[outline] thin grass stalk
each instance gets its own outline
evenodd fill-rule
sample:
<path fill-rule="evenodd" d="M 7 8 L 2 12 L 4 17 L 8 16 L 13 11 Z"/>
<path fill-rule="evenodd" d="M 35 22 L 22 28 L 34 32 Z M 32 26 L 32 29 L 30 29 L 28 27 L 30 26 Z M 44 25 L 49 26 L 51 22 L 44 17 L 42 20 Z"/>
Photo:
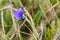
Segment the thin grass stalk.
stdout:
<path fill-rule="evenodd" d="M 2 25 L 3 37 L 7 40 L 5 33 L 4 24 L 4 19 L 3 14 L 3 10 L 1 10 L 1 21 Z"/>

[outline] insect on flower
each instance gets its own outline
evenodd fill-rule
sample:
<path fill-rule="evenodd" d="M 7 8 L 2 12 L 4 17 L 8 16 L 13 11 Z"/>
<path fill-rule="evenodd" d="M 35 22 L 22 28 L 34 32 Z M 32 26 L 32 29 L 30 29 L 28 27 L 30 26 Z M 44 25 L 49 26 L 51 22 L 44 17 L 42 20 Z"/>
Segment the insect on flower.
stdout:
<path fill-rule="evenodd" d="M 21 20 L 27 18 L 24 16 L 24 12 L 22 8 L 18 9 L 13 15 L 17 20 Z"/>

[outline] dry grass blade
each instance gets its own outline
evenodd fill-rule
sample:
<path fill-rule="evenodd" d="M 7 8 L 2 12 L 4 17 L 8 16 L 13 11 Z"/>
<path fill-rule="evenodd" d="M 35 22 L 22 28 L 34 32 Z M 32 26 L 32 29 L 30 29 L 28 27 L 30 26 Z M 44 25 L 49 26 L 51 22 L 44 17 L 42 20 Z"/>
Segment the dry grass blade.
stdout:
<path fill-rule="evenodd" d="M 59 4 L 60 2 L 57 2 L 57 3 L 47 10 L 47 12 L 51 10 Z"/>

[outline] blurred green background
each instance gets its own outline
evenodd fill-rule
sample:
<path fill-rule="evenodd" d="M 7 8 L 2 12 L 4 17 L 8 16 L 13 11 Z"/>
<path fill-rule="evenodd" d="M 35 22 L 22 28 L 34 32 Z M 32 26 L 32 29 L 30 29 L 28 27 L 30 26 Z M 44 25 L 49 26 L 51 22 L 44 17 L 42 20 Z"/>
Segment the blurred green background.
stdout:
<path fill-rule="evenodd" d="M 59 31 L 60 27 L 60 1 L 58 0 L 0 0 L 0 40 L 60 40 L 59 36 L 60 34 L 60 29 Z M 26 16 L 29 14 L 25 14 L 25 15 L 30 22 L 30 24 L 28 21 L 22 20 L 21 20 L 17 22 L 17 21 L 12 15 L 16 10 L 14 9 L 18 9 L 21 8 L 20 1 L 24 7 L 25 7 L 28 12 L 29 12 L 30 16 Z M 25 21 L 25 22 L 20 29 L 18 26 L 19 26 L 24 22 Z M 39 37 L 33 36 L 33 34 L 35 34 L 34 35 L 36 34 L 37 35 L 38 33 Z M 28 17 L 32 16 L 31 17 L 31 18 Z M 37 32 L 37 33 L 34 32 L 38 31 Z M 25 10 L 24 12 L 26 13 Z M 32 17 L 32 22 L 31 20 Z M 42 22 L 42 27 L 41 25 Z M 12 10 L 11 8 L 12 6 Z M 18 30 L 19 28 L 19 32 Z"/>

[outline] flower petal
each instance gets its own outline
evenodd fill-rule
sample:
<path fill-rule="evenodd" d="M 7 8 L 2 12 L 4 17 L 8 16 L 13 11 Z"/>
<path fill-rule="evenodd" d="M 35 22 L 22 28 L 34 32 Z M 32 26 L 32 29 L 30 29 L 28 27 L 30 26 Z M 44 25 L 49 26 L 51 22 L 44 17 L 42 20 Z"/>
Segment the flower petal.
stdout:
<path fill-rule="evenodd" d="M 23 17 L 23 13 L 24 13 L 22 8 L 19 9 L 13 14 L 14 18 L 15 16 L 17 20 L 21 20 Z"/>

